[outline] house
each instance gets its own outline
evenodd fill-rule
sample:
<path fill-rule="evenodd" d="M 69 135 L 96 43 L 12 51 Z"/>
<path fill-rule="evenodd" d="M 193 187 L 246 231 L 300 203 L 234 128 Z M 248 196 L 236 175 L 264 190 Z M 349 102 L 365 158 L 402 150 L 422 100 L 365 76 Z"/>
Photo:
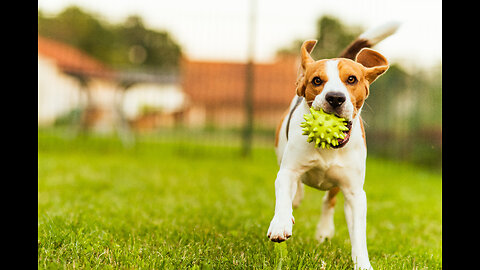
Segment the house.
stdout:
<path fill-rule="evenodd" d="M 182 64 L 182 87 L 189 99 L 190 114 L 187 120 L 195 116 L 198 120 L 193 122 L 203 121 L 207 124 L 225 127 L 242 127 L 245 121 L 245 109 L 246 63 L 220 62 L 194 61 L 186 59 Z M 295 95 L 295 86 L 298 64 L 295 57 L 284 56 L 271 63 L 257 63 L 253 65 L 254 88 L 254 95 L 253 99 L 255 126 L 268 128 L 275 127 L 284 112 Z"/>
<path fill-rule="evenodd" d="M 93 131 L 106 133 L 114 131 L 119 124 L 129 123 L 136 127 L 141 127 L 142 110 L 148 107 L 153 112 L 162 116 L 171 115 L 183 109 L 186 96 L 182 93 L 177 77 L 167 76 L 161 76 L 136 72 L 125 72 L 112 69 L 84 52 L 67 44 L 38 35 L 38 126 L 52 126 L 57 119 L 74 111 L 81 111 L 78 121 L 83 128 Z"/>
<path fill-rule="evenodd" d="M 67 44 L 38 35 L 38 126 L 48 126 L 54 124 L 56 119 L 75 110 L 84 110 L 81 121 L 82 125 L 98 131 L 111 131 L 115 115 L 113 102 L 117 86 L 113 79 L 115 74 L 112 69 L 82 51 Z"/>
<path fill-rule="evenodd" d="M 245 122 L 245 103 L 246 63 L 197 61 L 186 59 L 182 60 L 180 74 L 150 74 L 143 72 L 119 71 L 109 67 L 78 49 L 72 46 L 38 35 L 38 126 L 52 126 L 58 118 L 79 109 L 82 113 L 78 120 L 85 128 L 100 132 L 111 132 L 120 124 L 127 124 L 137 130 L 154 130 L 160 127 L 169 127 L 180 124 L 190 127 L 202 127 L 206 125 L 213 125 L 223 127 L 242 127 Z M 271 63 L 257 63 L 253 65 L 254 79 L 254 94 L 253 101 L 255 126 L 268 128 L 275 127 L 291 100 L 295 94 L 295 83 L 298 64 L 296 58 L 284 56 Z"/>
<path fill-rule="evenodd" d="M 123 87 L 123 99 L 122 106 L 125 118 L 131 127 L 137 131 L 144 132 L 150 132 L 159 129 L 172 127 L 182 123 L 178 116 L 183 113 L 187 107 L 188 96 L 182 91 L 178 75 L 174 73 L 153 74 L 132 72 L 118 74 L 117 78 L 129 87 Z"/>

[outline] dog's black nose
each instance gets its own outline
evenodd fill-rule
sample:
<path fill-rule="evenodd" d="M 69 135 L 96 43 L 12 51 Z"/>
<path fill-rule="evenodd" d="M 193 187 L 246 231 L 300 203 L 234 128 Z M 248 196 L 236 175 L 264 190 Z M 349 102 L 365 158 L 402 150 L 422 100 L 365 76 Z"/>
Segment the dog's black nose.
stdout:
<path fill-rule="evenodd" d="M 328 103 L 334 108 L 336 108 L 340 106 L 345 102 L 346 98 L 345 94 L 344 94 L 341 92 L 330 92 L 326 94 L 325 98 Z"/>

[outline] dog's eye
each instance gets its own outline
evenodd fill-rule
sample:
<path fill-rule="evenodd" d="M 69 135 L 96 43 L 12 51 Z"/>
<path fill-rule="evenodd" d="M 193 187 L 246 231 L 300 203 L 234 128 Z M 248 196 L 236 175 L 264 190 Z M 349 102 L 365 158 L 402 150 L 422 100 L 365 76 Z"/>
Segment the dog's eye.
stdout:
<path fill-rule="evenodd" d="M 357 78 L 353 75 L 352 75 L 348 77 L 347 82 L 347 83 L 351 84 L 355 84 L 353 83 L 357 82 Z"/>
<path fill-rule="evenodd" d="M 316 86 L 318 86 L 322 84 L 324 82 L 318 77 L 314 77 L 312 81 L 312 84 Z"/>

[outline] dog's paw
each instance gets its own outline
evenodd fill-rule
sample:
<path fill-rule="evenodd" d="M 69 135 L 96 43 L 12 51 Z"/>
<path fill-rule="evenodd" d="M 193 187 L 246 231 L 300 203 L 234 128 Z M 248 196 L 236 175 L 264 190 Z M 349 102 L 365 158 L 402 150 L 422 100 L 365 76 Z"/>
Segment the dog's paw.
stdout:
<path fill-rule="evenodd" d="M 276 242 L 281 242 L 286 240 L 290 237 L 292 236 L 292 232 L 293 224 L 295 223 L 294 218 L 293 216 L 285 216 L 275 215 L 272 220 L 269 227 L 267 234 L 267 236 L 271 241 Z"/>
<path fill-rule="evenodd" d="M 369 264 L 361 265 L 355 265 L 354 270 L 373 270 L 372 266 L 368 263 Z"/>
<path fill-rule="evenodd" d="M 368 258 L 362 257 L 358 257 L 357 256 L 358 260 L 354 260 L 354 270 L 373 270 L 373 269 L 370 263 Z"/>
<path fill-rule="evenodd" d="M 335 231 L 334 227 L 333 222 L 324 222 L 322 219 L 317 226 L 315 237 L 320 243 L 322 243 L 326 240 L 328 239 L 331 240 L 334 235 Z"/>

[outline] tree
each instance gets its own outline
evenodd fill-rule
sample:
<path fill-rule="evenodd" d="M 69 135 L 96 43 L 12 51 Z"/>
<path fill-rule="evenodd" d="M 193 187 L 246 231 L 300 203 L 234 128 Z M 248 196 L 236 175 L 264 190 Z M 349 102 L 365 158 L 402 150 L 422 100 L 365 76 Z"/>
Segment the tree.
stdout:
<path fill-rule="evenodd" d="M 149 29 L 145 27 L 141 18 L 133 15 L 127 18 L 123 24 L 114 25 L 99 19 L 98 15 L 90 14 L 75 6 L 70 6 L 55 16 L 51 17 L 46 17 L 39 9 L 38 14 L 38 33 L 43 36 L 57 40 L 71 45 L 84 51 L 103 62 L 113 67 L 129 69 L 174 69 L 178 68 L 180 58 L 182 53 L 181 48 L 170 36 L 166 31 L 160 31 Z"/>
<path fill-rule="evenodd" d="M 362 33 L 362 28 L 358 26 L 347 26 L 333 16 L 325 15 L 317 20 L 316 27 L 316 34 L 314 38 L 318 41 L 312 53 L 312 57 L 317 60 L 321 59 L 338 57 L 341 52 L 357 37 Z M 277 54 L 281 55 L 284 54 L 288 54 L 299 55 L 301 46 L 304 41 L 296 39 L 290 46 L 278 50 Z"/>
<path fill-rule="evenodd" d="M 315 49 L 312 54 L 313 59 L 318 59 L 331 58 L 338 57 L 343 50 L 356 38 L 363 32 L 361 27 L 355 26 L 348 26 L 344 25 L 341 21 L 331 16 L 327 15 L 320 18 L 317 22 L 317 31 L 316 38 L 318 41 Z"/>
<path fill-rule="evenodd" d="M 129 16 L 122 26 L 117 29 L 118 33 L 128 51 L 128 60 L 132 67 L 147 66 L 151 68 L 160 68 L 177 67 L 181 54 L 181 49 L 179 45 L 175 43 L 167 32 L 160 32 L 145 28 L 142 19 L 138 16 Z"/>

